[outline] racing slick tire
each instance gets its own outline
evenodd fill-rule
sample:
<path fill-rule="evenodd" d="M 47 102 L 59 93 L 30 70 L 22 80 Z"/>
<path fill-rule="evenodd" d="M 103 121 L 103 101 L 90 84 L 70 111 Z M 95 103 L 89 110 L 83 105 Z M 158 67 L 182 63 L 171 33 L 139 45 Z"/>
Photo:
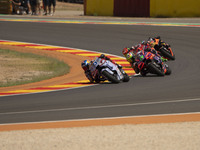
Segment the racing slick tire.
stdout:
<path fill-rule="evenodd" d="M 119 83 L 120 81 L 115 77 L 117 76 L 112 75 L 108 72 L 105 70 L 102 72 L 102 76 L 103 74 L 107 79 L 113 83 Z"/>
<path fill-rule="evenodd" d="M 126 74 L 128 73 L 123 73 L 124 77 L 122 81 L 124 82 L 128 82 L 130 79 L 128 75 Z"/>
<path fill-rule="evenodd" d="M 140 73 L 143 77 L 145 77 L 147 73 L 148 72 L 146 72 L 142 70 Z"/>
<path fill-rule="evenodd" d="M 162 56 L 170 60 L 175 60 L 175 55 L 171 56 L 173 55 L 162 48 L 161 50 L 160 48 L 160 54 L 161 52 Z"/>
<path fill-rule="evenodd" d="M 166 67 L 167 71 L 166 71 L 165 75 L 170 75 L 171 73 L 171 69 L 168 67 Z"/>
<path fill-rule="evenodd" d="M 163 71 L 157 68 L 154 64 L 150 63 L 148 65 L 149 72 L 155 74 L 157 74 L 159 76 L 164 76 L 165 75 Z"/>
<path fill-rule="evenodd" d="M 124 82 L 128 82 L 130 79 L 127 73 L 121 68 L 120 71 L 123 75 L 124 77 L 122 81 Z"/>

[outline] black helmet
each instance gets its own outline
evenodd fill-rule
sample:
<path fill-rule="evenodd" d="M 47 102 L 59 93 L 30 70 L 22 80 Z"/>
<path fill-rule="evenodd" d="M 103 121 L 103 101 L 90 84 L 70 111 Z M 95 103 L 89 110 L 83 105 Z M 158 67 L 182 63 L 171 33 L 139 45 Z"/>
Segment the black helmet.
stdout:
<path fill-rule="evenodd" d="M 106 55 L 102 54 L 101 53 L 100 58 L 105 58 L 105 56 Z"/>

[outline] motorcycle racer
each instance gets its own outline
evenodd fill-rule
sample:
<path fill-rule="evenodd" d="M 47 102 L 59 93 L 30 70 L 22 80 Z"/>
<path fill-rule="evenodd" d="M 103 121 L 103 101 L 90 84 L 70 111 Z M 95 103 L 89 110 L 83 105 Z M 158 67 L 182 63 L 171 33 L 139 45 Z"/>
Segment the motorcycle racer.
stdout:
<path fill-rule="evenodd" d="M 84 71 L 85 75 L 91 83 L 94 81 L 94 80 L 91 75 L 91 73 L 89 69 L 91 64 L 91 62 L 87 60 L 84 60 L 81 64 L 81 66 Z"/>
<path fill-rule="evenodd" d="M 82 67 L 84 71 L 86 77 L 87 77 L 90 82 L 90 83 L 94 83 L 94 82 L 98 83 L 102 81 L 105 81 L 100 75 L 97 69 L 92 66 L 93 61 L 84 60 L 81 64 Z M 92 76 L 92 72 L 95 72 L 95 75 Z"/>
<path fill-rule="evenodd" d="M 157 56 L 154 54 L 150 52 L 146 51 L 141 51 L 137 53 L 136 56 L 135 61 L 136 59 L 137 65 L 137 66 L 142 76 L 145 76 L 148 72 L 148 70 L 144 69 L 145 62 L 142 62 L 146 59 L 152 59 L 152 60 L 156 58 L 156 57 L 159 58 L 157 57 L 162 58 L 158 56 Z M 162 67 L 163 72 L 164 70 L 164 74 L 168 75 L 172 72 L 170 71 L 169 73 L 169 70 L 168 65 L 163 63 L 163 61 L 161 61 Z"/>
<path fill-rule="evenodd" d="M 125 57 L 130 64 L 131 66 L 137 74 L 139 73 L 139 69 L 137 63 L 135 59 L 136 55 L 139 50 L 132 48 L 124 48 L 122 52 Z"/>
<path fill-rule="evenodd" d="M 148 41 L 149 42 L 142 41 L 140 44 L 133 46 L 130 48 L 124 48 L 123 52 L 123 56 L 124 55 L 129 51 L 135 54 L 139 52 L 140 51 L 145 51 L 150 52 L 154 54 L 159 57 L 161 57 L 161 58 L 163 62 L 168 60 L 158 54 L 158 52 L 153 48 L 155 47 L 152 47 L 150 42 Z"/>
<path fill-rule="evenodd" d="M 147 74 L 143 72 L 139 66 L 140 63 L 141 65 L 141 62 L 138 56 L 140 52 L 143 53 L 143 55 L 140 56 L 144 56 L 144 54 L 149 54 L 150 53 L 151 53 L 156 56 L 161 58 L 161 59 L 163 62 L 167 60 L 167 59 L 164 58 L 159 55 L 155 49 L 150 46 L 149 42 L 146 42 L 142 41 L 141 43 L 137 45 L 130 48 L 124 48 L 122 52 L 125 57 L 130 64 L 131 66 L 138 75 L 139 71 L 141 74 Z"/>
<path fill-rule="evenodd" d="M 95 82 L 98 83 L 102 81 L 105 81 L 104 77 L 103 79 L 102 77 L 99 73 L 99 72 L 98 68 L 94 68 L 92 64 L 93 64 L 93 59 L 92 61 L 84 60 L 81 64 L 82 68 L 84 71 L 85 75 L 91 83 Z M 108 57 L 103 54 L 102 54 L 97 58 L 99 58 L 103 59 L 108 60 L 113 63 L 115 64 L 120 68 L 122 68 L 122 66 L 118 64 L 113 61 Z M 94 75 L 93 77 L 91 72 L 95 72 L 95 77 Z"/>
<path fill-rule="evenodd" d="M 175 60 L 175 54 L 174 54 L 170 45 L 161 40 L 160 36 L 152 38 L 149 38 L 148 42 L 150 46 L 156 50 L 160 55 L 164 57 L 168 60 Z"/>
<path fill-rule="evenodd" d="M 151 47 L 154 48 L 156 49 L 154 50 L 159 50 L 162 46 L 167 47 L 165 48 L 169 49 L 167 48 L 171 46 L 160 39 L 162 38 L 159 36 L 155 37 L 152 37 L 154 38 L 149 37 L 148 42 L 149 42 Z"/>
<path fill-rule="evenodd" d="M 102 59 L 109 60 L 110 61 L 116 65 L 120 68 L 121 68 L 123 67 L 119 64 L 118 64 L 112 60 L 108 57 L 103 54 L 101 54 L 99 58 L 104 58 Z"/>

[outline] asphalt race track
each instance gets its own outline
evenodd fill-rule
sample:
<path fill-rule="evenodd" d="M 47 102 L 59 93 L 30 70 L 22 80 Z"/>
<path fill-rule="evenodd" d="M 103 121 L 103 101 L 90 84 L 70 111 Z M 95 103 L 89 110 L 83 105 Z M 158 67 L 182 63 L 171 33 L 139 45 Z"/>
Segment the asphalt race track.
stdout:
<path fill-rule="evenodd" d="M 176 56 L 176 61 L 167 62 L 172 70 L 171 76 L 159 77 L 152 75 L 145 77 L 132 77 L 129 83 L 111 84 L 104 84 L 76 89 L 34 94 L 12 96 L 0 97 L 0 124 L 8 123 L 31 122 L 46 121 L 79 119 L 96 118 L 145 115 L 180 113 L 200 112 L 200 41 L 200 28 L 196 27 L 145 26 L 113 25 L 68 24 L 13 22 L 0 21 L 0 39 L 53 45 L 71 47 L 103 52 L 122 56 L 121 52 L 124 47 L 134 45 L 143 40 L 147 40 L 148 37 L 153 36 L 160 35 L 164 41 L 171 44 L 173 50 Z"/>

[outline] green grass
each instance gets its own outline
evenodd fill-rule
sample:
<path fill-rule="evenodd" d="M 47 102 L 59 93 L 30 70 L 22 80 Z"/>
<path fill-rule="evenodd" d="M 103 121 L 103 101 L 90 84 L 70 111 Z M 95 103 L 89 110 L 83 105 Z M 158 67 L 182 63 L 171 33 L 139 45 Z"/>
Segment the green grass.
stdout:
<path fill-rule="evenodd" d="M 0 78 L 0 87 L 5 87 L 17 85 L 20 85 L 28 83 L 36 82 L 48 79 L 66 74 L 69 72 L 70 68 L 68 65 L 63 62 L 51 57 L 43 56 L 38 55 L 30 53 L 23 53 L 15 51 L 9 50 L 4 50 L 0 49 L 0 61 L 1 73 L 3 77 L 4 78 Z"/>

